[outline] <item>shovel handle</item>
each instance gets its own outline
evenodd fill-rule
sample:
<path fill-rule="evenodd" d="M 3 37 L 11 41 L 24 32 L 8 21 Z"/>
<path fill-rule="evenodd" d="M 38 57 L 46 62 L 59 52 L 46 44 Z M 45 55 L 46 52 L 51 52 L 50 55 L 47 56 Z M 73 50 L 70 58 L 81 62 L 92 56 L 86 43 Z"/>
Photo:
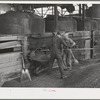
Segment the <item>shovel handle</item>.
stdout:
<path fill-rule="evenodd" d="M 22 68 L 25 69 L 25 64 L 23 54 L 22 57 Z"/>
<path fill-rule="evenodd" d="M 75 59 L 76 59 L 74 55 L 75 54 L 73 54 L 71 49 L 69 49 L 70 52 L 74 60 Z"/>

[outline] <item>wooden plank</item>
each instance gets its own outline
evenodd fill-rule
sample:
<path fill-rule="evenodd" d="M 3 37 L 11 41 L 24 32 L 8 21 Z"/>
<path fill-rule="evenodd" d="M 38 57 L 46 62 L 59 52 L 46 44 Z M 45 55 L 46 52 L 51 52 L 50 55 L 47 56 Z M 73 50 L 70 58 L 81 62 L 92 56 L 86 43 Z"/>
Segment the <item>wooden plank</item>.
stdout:
<path fill-rule="evenodd" d="M 9 74 L 0 74 L 0 88 L 4 83 L 4 82 L 12 80 L 16 78 L 20 77 L 20 70 L 20 69 L 16 71 L 18 72 L 14 72 Z"/>
<path fill-rule="evenodd" d="M 96 35 L 95 38 L 100 38 L 100 35 Z"/>
<path fill-rule="evenodd" d="M 22 54 L 20 53 L 22 52 L 15 52 L 11 53 L 6 53 L 0 54 L 0 63 L 5 63 L 13 61 L 20 59 Z"/>
<path fill-rule="evenodd" d="M 5 83 L 3 82 L 7 82 L 6 81 L 1 75 L 0 78 L 0 87 Z"/>
<path fill-rule="evenodd" d="M 7 81 L 13 80 L 14 79 L 20 77 L 20 70 L 19 70 L 16 72 L 12 73 L 3 75 L 3 81 L 5 79 Z"/>
<path fill-rule="evenodd" d="M 0 41 L 5 41 L 18 40 L 22 40 L 23 37 L 21 36 L 7 35 L 0 35 Z"/>
<path fill-rule="evenodd" d="M 22 49 L 22 47 L 17 47 L 13 48 L 13 51 L 21 51 Z"/>
<path fill-rule="evenodd" d="M 0 49 L 4 49 L 16 47 L 21 47 L 21 43 L 18 41 L 12 41 L 10 42 L 0 43 Z"/>
<path fill-rule="evenodd" d="M 18 61 L 21 61 L 21 56 L 17 56 L 19 57 L 15 57 L 11 58 L 12 57 L 3 59 L 0 61 L 0 65 L 3 64 L 7 63 L 5 64 L 10 63 Z"/>
<path fill-rule="evenodd" d="M 21 61 L 21 55 L 19 56 L 16 57 L 16 56 L 12 58 L 10 58 L 12 57 L 3 59 L 0 61 L 0 65 L 3 64 L 7 63 L 5 64 L 10 63 L 18 61 Z"/>
<path fill-rule="evenodd" d="M 18 64 L 20 65 L 14 65 L 8 68 L 3 68 L 0 70 L 0 74 L 3 75 L 7 74 L 14 73 L 20 70 L 21 72 L 22 66 L 23 65 Z"/>
<path fill-rule="evenodd" d="M 0 54 L 0 61 L 2 58 L 11 57 L 12 57 L 22 54 L 22 52 L 13 52 L 11 53 L 4 53 Z"/>
<path fill-rule="evenodd" d="M 87 37 L 73 37 L 70 39 L 77 40 L 87 40 L 91 39 L 89 36 Z"/>
<path fill-rule="evenodd" d="M 92 50 L 94 49 L 88 50 L 85 49 L 85 59 L 90 59 L 91 55 L 91 50 Z M 90 46 L 91 41 L 90 40 L 86 40 L 85 43 L 85 48 L 91 48 L 89 47 L 94 48 Z M 93 54 L 92 53 L 92 55 L 93 55 Z"/>
<path fill-rule="evenodd" d="M 21 60 L 18 60 L 18 61 L 6 63 L 0 64 L 0 73 L 3 68 L 7 68 L 13 66 L 13 67 L 18 65 L 22 65 L 22 64 Z"/>
<path fill-rule="evenodd" d="M 77 31 L 73 32 L 67 32 L 69 33 L 69 37 L 75 37 L 76 36 L 81 37 L 90 36 L 91 35 L 91 31 Z"/>
<path fill-rule="evenodd" d="M 0 74 L 2 74 L 2 76 L 9 75 L 13 74 L 11 73 L 21 72 L 21 66 L 19 64 L 17 69 L 17 67 L 13 68 L 15 67 L 9 67 L 9 69 L 5 68 L 6 69 L 2 69 L 2 73 L 1 71 Z"/>

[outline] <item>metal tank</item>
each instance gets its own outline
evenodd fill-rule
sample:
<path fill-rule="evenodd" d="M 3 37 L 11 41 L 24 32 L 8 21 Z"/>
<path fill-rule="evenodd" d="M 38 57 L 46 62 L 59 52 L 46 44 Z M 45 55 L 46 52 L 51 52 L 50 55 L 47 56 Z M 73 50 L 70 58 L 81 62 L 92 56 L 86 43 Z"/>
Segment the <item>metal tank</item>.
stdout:
<path fill-rule="evenodd" d="M 100 4 L 93 4 L 92 7 L 92 18 L 96 20 L 98 24 L 98 30 L 93 33 L 95 33 L 94 36 L 95 45 L 94 48 L 94 53 L 95 57 L 100 57 Z"/>
<path fill-rule="evenodd" d="M 60 17 L 59 15 L 58 20 L 58 31 L 76 31 L 77 29 L 77 22 L 71 17 Z M 48 32 L 53 32 L 55 30 L 54 27 L 55 29 L 54 24 L 54 16 L 52 15 L 48 15 L 45 19 L 45 31 Z"/>
<path fill-rule="evenodd" d="M 45 23 L 44 19 L 40 17 L 37 15 L 29 13 L 22 12 L 10 11 L 4 14 L 0 15 L 0 34 L 34 34 L 38 35 L 38 34 L 40 35 L 44 33 L 45 31 Z"/>
<path fill-rule="evenodd" d="M 30 22 L 29 20 L 30 25 L 31 33 L 36 36 L 36 35 L 43 36 L 44 36 L 45 30 L 45 20 L 41 17 L 35 14 L 29 13 L 30 17 Z"/>
<path fill-rule="evenodd" d="M 86 18 L 85 21 L 85 31 L 91 31 L 99 29 L 98 28 L 98 24 L 96 20 L 88 18 Z M 74 18 L 77 22 L 77 29 L 78 31 L 82 31 L 83 29 L 82 23 L 82 19 L 79 17 L 74 17 Z"/>
<path fill-rule="evenodd" d="M 92 9 L 92 15 L 93 19 L 95 19 L 98 23 L 98 30 L 100 30 L 100 4 L 93 4 Z"/>
<path fill-rule="evenodd" d="M 93 4 L 92 9 L 92 17 L 95 18 L 100 18 L 100 4 Z"/>

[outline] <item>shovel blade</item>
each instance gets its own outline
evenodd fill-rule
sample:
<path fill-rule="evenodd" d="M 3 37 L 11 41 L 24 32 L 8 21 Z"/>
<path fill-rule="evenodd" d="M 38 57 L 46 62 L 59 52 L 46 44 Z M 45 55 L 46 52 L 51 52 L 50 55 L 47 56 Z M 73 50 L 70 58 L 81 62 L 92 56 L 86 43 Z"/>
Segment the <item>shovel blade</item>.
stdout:
<path fill-rule="evenodd" d="M 27 80 L 28 78 L 31 82 L 31 79 L 29 71 L 25 69 L 26 70 L 22 70 L 21 73 L 21 81 Z"/>
<path fill-rule="evenodd" d="M 25 69 L 25 74 L 26 72 L 27 76 L 31 82 L 31 77 L 28 69 Z"/>

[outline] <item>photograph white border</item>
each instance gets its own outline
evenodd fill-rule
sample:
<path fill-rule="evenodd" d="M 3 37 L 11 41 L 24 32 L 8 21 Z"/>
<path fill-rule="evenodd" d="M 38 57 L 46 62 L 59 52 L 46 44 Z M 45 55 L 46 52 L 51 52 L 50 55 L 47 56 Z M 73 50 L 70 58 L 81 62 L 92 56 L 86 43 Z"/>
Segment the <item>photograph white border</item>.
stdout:
<path fill-rule="evenodd" d="M 34 87 L 30 88 L 32 87 L 22 88 L 23 87 L 19 88 L 7 88 L 1 87 L 0 90 L 0 99 L 100 99 L 100 88 L 32 88 Z M 43 3 L 48 4 L 65 4 L 68 3 L 66 4 L 74 3 L 72 4 L 76 3 L 80 4 L 78 3 L 84 4 L 82 3 L 88 4 L 92 3 L 93 4 L 100 4 L 100 1 L 65 1 L 61 0 L 63 1 L 0 1 L 0 3 L 6 4 L 9 3 L 14 3 L 21 4 L 19 3 L 28 4 L 26 3 L 31 4 L 45 4 Z"/>
<path fill-rule="evenodd" d="M 0 91 L 0 99 L 100 99 L 100 89 L 92 88 L 1 88 Z M 55 92 L 53 91 L 51 90 L 55 90 Z M 47 91 L 44 91 L 45 90 Z"/>

